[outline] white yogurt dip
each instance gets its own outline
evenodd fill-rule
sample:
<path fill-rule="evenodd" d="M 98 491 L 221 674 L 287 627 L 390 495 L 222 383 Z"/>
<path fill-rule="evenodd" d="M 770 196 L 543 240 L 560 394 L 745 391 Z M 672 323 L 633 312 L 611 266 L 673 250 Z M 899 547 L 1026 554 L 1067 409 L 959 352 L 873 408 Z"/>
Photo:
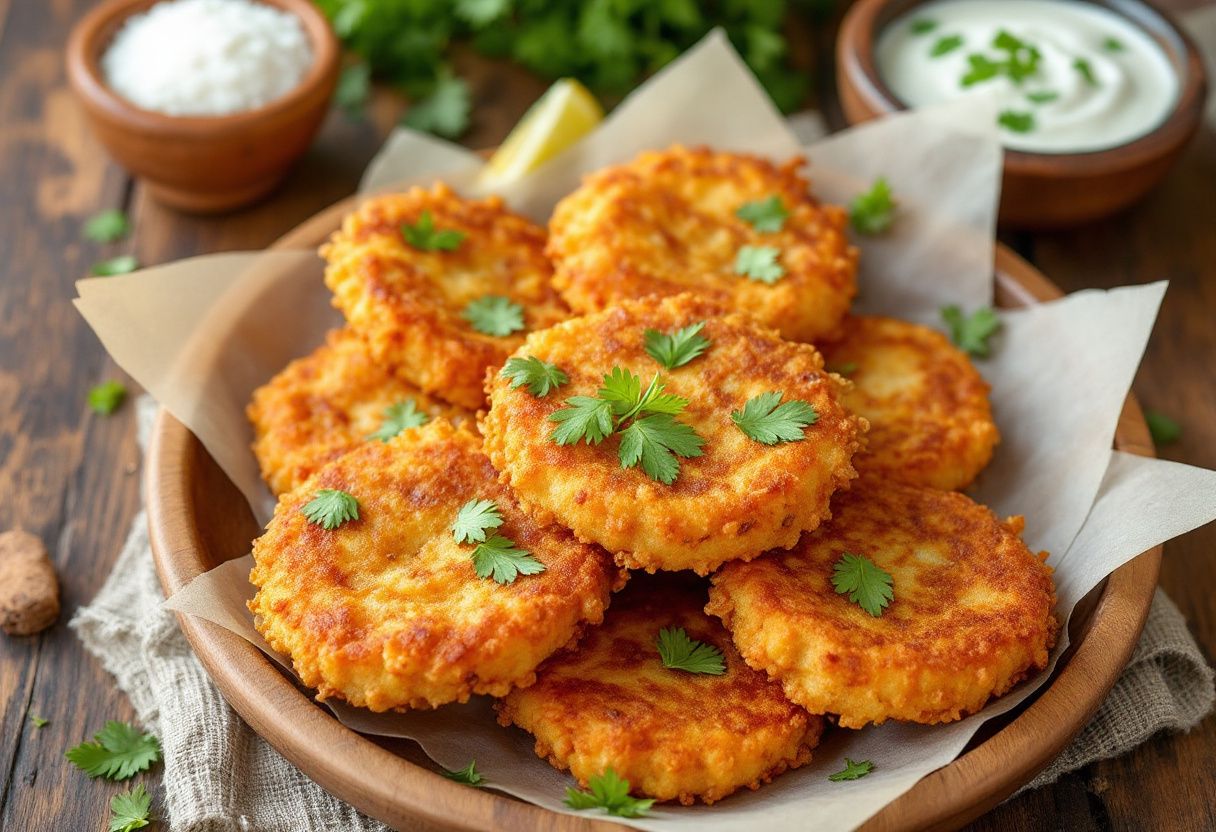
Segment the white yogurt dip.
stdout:
<path fill-rule="evenodd" d="M 1075 0 L 934 0 L 907 13 L 884 28 L 876 44 L 876 63 L 881 78 L 898 98 L 911 107 L 936 104 L 980 88 L 993 89 L 998 97 L 1002 142 L 1011 149 L 1049 153 L 1073 153 L 1095 151 L 1122 145 L 1153 130 L 1167 118 L 1179 97 L 1180 81 L 1163 49 L 1135 24 L 1104 8 Z"/>

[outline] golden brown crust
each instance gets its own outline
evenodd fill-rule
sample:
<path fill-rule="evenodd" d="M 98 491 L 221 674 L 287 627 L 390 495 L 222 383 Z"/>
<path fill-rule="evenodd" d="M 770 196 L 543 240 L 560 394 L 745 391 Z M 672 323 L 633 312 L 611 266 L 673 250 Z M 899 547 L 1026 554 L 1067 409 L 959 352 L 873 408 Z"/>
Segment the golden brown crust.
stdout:
<path fill-rule="evenodd" d="M 854 461 L 860 473 L 948 490 L 965 488 L 989 462 L 999 438 L 988 397 L 989 387 L 967 357 L 942 334 L 927 327 L 885 317 L 851 317 L 846 320 L 840 340 L 819 343 L 829 370 L 852 368 L 848 375 L 854 386 L 845 395 L 846 406 L 870 422 L 866 448 Z"/>
<path fill-rule="evenodd" d="M 567 309 L 551 285 L 551 266 L 544 254 L 545 230 L 505 209 L 499 197 L 465 201 L 441 183 L 429 191 L 421 189 L 369 199 L 348 217 L 320 252 L 327 262 L 325 281 L 335 295 L 334 303 L 369 342 L 373 356 L 425 391 L 474 411 L 484 404 L 482 384 L 487 368 L 500 366 L 523 339 L 523 331 L 499 338 L 476 331 L 462 315 L 468 303 L 486 296 L 503 296 L 523 307 L 527 330 L 541 329 L 569 316 Z M 436 230 L 457 230 L 467 235 L 455 251 L 419 251 L 405 243 L 400 226 L 417 222 L 423 211 L 429 211 Z"/>
<path fill-rule="evenodd" d="M 689 291 L 750 315 L 794 340 L 810 340 L 832 333 L 846 312 L 856 289 L 857 253 L 846 238 L 847 213 L 841 207 L 820 204 L 809 195 L 809 182 L 798 173 L 804 162 L 799 157 L 779 166 L 761 157 L 674 146 L 664 151 L 646 151 L 631 162 L 587 175 L 581 187 L 558 203 L 551 219 L 548 251 L 556 266 L 554 282 L 573 309 L 591 313 L 649 294 L 671 295 Z M 734 273 L 735 260 L 741 246 L 776 246 L 786 274 L 772 286 Z M 777 195 L 790 213 L 780 232 L 760 232 L 734 214 L 744 203 L 763 199 Z"/>
<path fill-rule="evenodd" d="M 840 401 L 844 381 L 823 371 L 821 357 L 812 346 L 788 342 L 742 315 L 715 316 L 720 310 L 709 302 L 686 295 L 626 302 L 609 311 L 577 319 L 531 335 L 516 354 L 552 362 L 569 375 L 570 383 L 540 399 L 496 376 L 490 378 L 491 408 L 483 423 L 488 455 L 530 510 L 559 519 L 584 540 L 598 543 L 616 554 L 619 565 L 651 571 L 689 569 L 705 574 L 727 560 L 749 559 L 770 548 L 793 546 L 802 531 L 815 528 L 828 514 L 829 497 L 856 475 L 849 461 L 859 445 L 865 422 L 847 412 Z M 705 441 L 702 457 L 682 460 L 679 477 L 669 486 L 651 479 L 639 468 L 622 469 L 618 460 L 619 437 L 610 437 L 599 445 L 557 445 L 551 437 L 556 424 L 549 418 L 572 396 L 595 396 L 606 374 L 616 365 L 631 370 L 646 383 L 657 373 L 664 375 L 666 391 L 686 398 L 690 404 L 679 420 L 691 425 Z M 767 447 L 745 436 L 730 419 L 753 396 L 774 390 L 814 405 L 819 418 L 801 440 Z M 644 351 L 643 332 L 651 328 L 667 332 L 701 321 L 712 346 L 699 358 L 672 371 L 665 370 Z"/>
<path fill-rule="evenodd" d="M 386 442 L 370 442 L 331 463 L 298 488 L 282 496 L 267 530 L 254 544 L 251 580 L 259 589 L 250 605 L 258 629 L 273 648 L 288 655 L 304 684 L 317 689 L 319 698 L 339 698 L 374 711 L 434 707 L 481 693 L 500 696 L 533 680 L 535 667 L 547 656 L 576 639 L 583 625 L 600 623 L 610 595 L 626 578 L 602 549 L 577 542 L 566 529 L 529 519 L 497 478 L 474 433 L 438 419 Z M 457 544 L 450 529 L 461 505 L 474 498 L 495 500 L 505 520 L 499 531 L 546 565 L 546 571 L 502 585 L 474 573 L 470 545 Z M 322 488 L 346 490 L 359 501 L 359 518 L 330 531 L 308 521 L 300 510 Z"/>
<path fill-rule="evenodd" d="M 256 390 L 246 412 L 255 430 L 253 449 L 265 480 L 276 495 L 295 488 L 322 466 L 366 441 L 383 423 L 385 410 L 391 405 L 412 400 L 418 410 L 431 416 L 443 416 L 457 424 L 468 419 L 471 423 L 472 414 L 461 408 L 431 398 L 373 360 L 363 339 L 348 328 L 329 332 L 325 344 L 307 356 L 292 362 L 269 382 Z"/>
<path fill-rule="evenodd" d="M 560 769 L 567 769 L 584 785 L 609 767 L 631 783 L 633 793 L 690 805 L 697 798 L 710 804 L 743 787 L 755 789 L 783 771 L 807 764 L 823 730 L 823 720 L 786 701 L 780 686 L 748 667 L 734 649 L 725 630 L 701 611 L 705 596 L 704 584 L 666 576 L 637 578 L 615 601 L 602 626 L 591 630 L 575 648 L 556 654 L 539 668 L 535 685 L 514 691 L 497 705 L 502 725 L 515 724 L 536 736 L 536 753 Z M 694 674 L 663 667 L 656 646 L 658 631 L 665 627 L 682 627 L 691 638 L 720 648 L 728 671 L 721 676 Z"/>
<path fill-rule="evenodd" d="M 1059 627 L 1052 613 L 1056 595 L 1049 568 L 1019 540 L 1020 517 L 1003 522 L 962 494 L 892 483 L 879 478 L 864 478 L 833 502 L 834 519 L 788 552 L 775 553 L 746 564 L 729 564 L 714 576 L 706 611 L 722 619 L 747 663 L 782 682 L 787 696 L 816 714 L 839 714 L 839 725 L 854 728 L 891 719 L 931 724 L 952 721 L 979 710 L 990 697 L 1001 695 L 1026 676 L 1045 667 Z M 846 553 L 864 555 L 893 576 L 894 601 L 876 618 L 834 590 L 831 580 L 835 564 Z"/>

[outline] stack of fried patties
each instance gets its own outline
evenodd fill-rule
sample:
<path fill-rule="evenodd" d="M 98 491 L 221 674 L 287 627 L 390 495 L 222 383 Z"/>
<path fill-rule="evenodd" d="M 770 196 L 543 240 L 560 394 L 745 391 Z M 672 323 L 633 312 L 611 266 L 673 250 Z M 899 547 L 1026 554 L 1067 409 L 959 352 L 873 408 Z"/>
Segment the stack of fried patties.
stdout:
<path fill-rule="evenodd" d="M 1020 541 L 1021 518 L 1001 520 L 959 492 L 987 465 L 998 439 L 984 382 L 966 355 L 933 329 L 892 319 L 850 316 L 858 258 L 846 235 L 847 213 L 813 199 L 798 159 L 782 165 L 743 155 L 676 147 L 592 174 L 555 209 L 548 232 L 491 200 L 463 200 L 443 185 L 366 200 L 323 249 L 328 284 L 349 325 L 257 392 L 249 410 L 263 473 L 281 502 L 254 550 L 257 627 L 320 695 L 376 710 L 438 707 L 479 693 L 498 697 L 499 718 L 534 734 L 537 752 L 584 783 L 612 768 L 641 796 L 708 803 L 807 762 L 828 721 L 853 729 L 891 719 L 933 724 L 957 720 L 1044 666 L 1056 632 L 1050 569 Z"/>

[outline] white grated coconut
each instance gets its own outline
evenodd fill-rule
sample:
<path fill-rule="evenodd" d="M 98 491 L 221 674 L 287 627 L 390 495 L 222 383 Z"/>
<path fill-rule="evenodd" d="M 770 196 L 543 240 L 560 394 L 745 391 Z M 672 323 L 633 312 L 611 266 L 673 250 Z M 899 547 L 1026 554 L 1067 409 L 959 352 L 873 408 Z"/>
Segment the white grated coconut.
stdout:
<path fill-rule="evenodd" d="M 286 94 L 299 83 L 314 60 L 309 40 L 295 14 L 249 0 L 166 0 L 127 20 L 100 61 L 106 82 L 115 92 L 139 107 L 171 115 L 222 115 L 256 108 Z"/>

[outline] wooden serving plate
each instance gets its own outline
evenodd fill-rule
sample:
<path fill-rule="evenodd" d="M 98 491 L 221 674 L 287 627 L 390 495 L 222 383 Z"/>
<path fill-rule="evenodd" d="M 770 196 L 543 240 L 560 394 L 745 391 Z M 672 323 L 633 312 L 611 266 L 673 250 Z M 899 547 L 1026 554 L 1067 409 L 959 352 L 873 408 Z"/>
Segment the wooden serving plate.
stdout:
<path fill-rule="evenodd" d="M 180 624 L 193 649 L 231 706 L 266 740 L 329 792 L 393 827 L 405 830 L 601 832 L 626 828 L 604 820 L 558 814 L 491 791 L 474 789 L 444 779 L 413 742 L 362 736 L 346 728 L 251 643 L 207 621 L 179 614 Z M 1158 579 L 1162 547 L 1155 547 L 1117 570 L 1075 610 L 1070 627 L 1073 642 L 1052 678 L 1028 704 L 986 725 L 959 759 L 929 775 L 863 825 L 862 830 L 955 829 L 998 804 L 1054 759 L 1091 717 L 1126 664 L 1142 629 Z M 158 574 L 167 596 L 222 562 L 245 555 L 260 531 L 244 499 L 193 435 L 179 422 L 162 410 L 155 428 L 146 469 L 150 537 Z M 996 297 L 1002 307 L 1019 307 L 1061 296 L 1061 292 L 1030 264 L 998 244 L 995 261 Z M 354 204 L 353 198 L 326 209 L 279 240 L 273 248 L 314 248 L 334 230 Z M 1113 443 L 1120 450 L 1152 457 L 1154 448 L 1137 402 L 1128 397 Z M 223 341 L 225 332 L 214 332 L 207 341 Z"/>

